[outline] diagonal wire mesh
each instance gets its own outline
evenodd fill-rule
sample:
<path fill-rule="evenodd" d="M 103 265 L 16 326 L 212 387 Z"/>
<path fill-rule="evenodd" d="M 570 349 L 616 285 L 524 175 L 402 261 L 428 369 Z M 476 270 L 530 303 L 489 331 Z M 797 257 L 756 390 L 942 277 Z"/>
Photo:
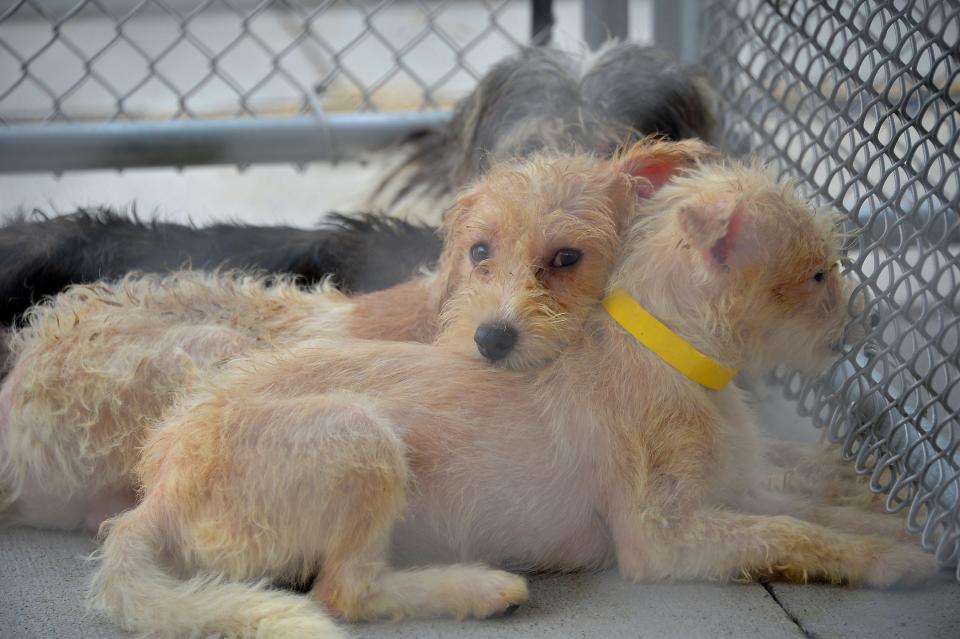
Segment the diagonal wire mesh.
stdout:
<path fill-rule="evenodd" d="M 463 6 L 446 0 L 389 1 L 347 0 L 0 0 L 0 125 L 40 121 L 112 121 L 249 117 L 323 111 L 397 111 L 446 107 L 466 91 L 498 59 L 520 46 L 530 27 L 529 5 L 517 0 L 488 0 Z"/>
<path fill-rule="evenodd" d="M 811 379 L 783 370 L 777 374 L 789 398 L 798 400 L 801 413 L 811 416 L 861 474 L 869 475 L 872 490 L 886 493 L 886 509 L 906 513 L 908 525 L 943 564 L 956 563 L 960 546 L 960 293 L 960 110 L 960 2 L 925 0 L 819 2 L 815 0 L 711 1 L 704 15 L 705 59 L 717 81 L 724 136 L 728 150 L 738 154 L 757 153 L 783 175 L 798 176 L 817 198 L 845 213 L 851 238 L 848 267 L 860 284 L 851 307 L 868 335 L 822 378 Z"/>

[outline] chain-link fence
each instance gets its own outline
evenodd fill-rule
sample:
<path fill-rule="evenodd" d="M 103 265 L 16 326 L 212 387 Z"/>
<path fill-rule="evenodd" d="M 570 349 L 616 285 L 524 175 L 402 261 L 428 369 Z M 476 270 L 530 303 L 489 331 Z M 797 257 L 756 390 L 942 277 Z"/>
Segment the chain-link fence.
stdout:
<path fill-rule="evenodd" d="M 7 3 L 0 17 L 0 122 L 8 123 L 36 120 L 56 121 L 234 117 L 311 112 L 315 98 L 326 111 L 414 110 L 449 105 L 497 59 L 529 40 L 529 3 L 498 0 L 467 4 L 438 1 L 402 2 L 325 2 L 318 0 L 139 0 L 29 0 Z"/>
<path fill-rule="evenodd" d="M 549 39 L 550 3 L 515 0 L 482 0 L 478 2 L 335 0 L 4 0 L 0 2 L 0 144 L 17 152 L 1 155 L 0 170 L 23 171 L 161 164 L 230 163 L 335 159 L 343 149 L 363 149 L 387 142 L 413 127 L 443 123 L 443 110 L 468 91 L 492 64 L 533 39 L 541 43 Z M 373 112 L 405 114 L 376 116 Z"/>
<path fill-rule="evenodd" d="M 867 303 L 859 318 L 870 334 L 822 379 L 807 379 L 784 372 L 779 375 L 789 397 L 798 399 L 801 412 L 812 417 L 862 474 L 870 474 L 871 489 L 887 493 L 886 509 L 906 512 L 909 528 L 922 534 L 922 543 L 944 563 L 956 562 L 960 543 L 960 349 L 960 266 L 956 260 L 960 251 L 960 3 L 926 0 L 818 2 L 814 0 L 745 0 L 711 2 L 704 16 L 705 59 L 718 83 L 725 142 L 735 154 L 754 152 L 785 175 L 796 176 L 821 200 L 846 213 L 851 231 L 849 268 L 860 281 L 858 296 Z"/>
<path fill-rule="evenodd" d="M 448 107 L 468 92 L 492 65 L 524 44 L 549 44 L 558 10 L 577 23 L 591 47 L 608 38 L 628 36 L 628 15 L 646 15 L 654 3 L 667 9 L 656 13 L 656 30 L 672 41 L 695 32 L 673 4 L 688 6 L 694 0 L 271 0 L 0 0 L 0 172 L 60 171 L 82 169 L 334 160 L 382 147 L 419 128 L 442 126 L 450 116 Z M 634 25 L 634 31 L 649 31 L 650 19 Z"/>

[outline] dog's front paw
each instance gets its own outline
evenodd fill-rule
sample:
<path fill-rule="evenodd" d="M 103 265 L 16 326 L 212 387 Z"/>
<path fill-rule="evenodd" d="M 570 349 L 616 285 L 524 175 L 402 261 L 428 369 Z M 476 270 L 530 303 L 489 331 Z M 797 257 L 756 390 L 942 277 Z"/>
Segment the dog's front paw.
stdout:
<path fill-rule="evenodd" d="M 522 604 L 527 602 L 529 598 L 527 582 L 523 577 L 499 570 L 490 570 L 476 581 L 469 605 L 469 611 L 464 615 L 481 619 L 510 615 Z"/>
<path fill-rule="evenodd" d="M 924 551 L 919 547 L 902 543 L 891 542 L 888 548 L 881 552 L 873 554 L 866 566 L 863 578 L 863 585 L 880 588 L 887 588 L 895 586 L 909 586 L 919 584 L 930 579 L 937 573 L 938 565 L 933 555 Z"/>

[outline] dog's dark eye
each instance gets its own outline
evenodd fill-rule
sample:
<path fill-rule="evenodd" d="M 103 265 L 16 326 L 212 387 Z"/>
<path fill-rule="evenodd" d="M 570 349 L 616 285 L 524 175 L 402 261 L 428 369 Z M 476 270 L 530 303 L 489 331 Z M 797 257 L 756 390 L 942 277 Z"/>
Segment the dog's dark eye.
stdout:
<path fill-rule="evenodd" d="M 557 251 L 553 258 L 550 266 L 561 268 L 571 266 L 577 263 L 582 256 L 582 252 L 576 249 L 563 248 Z"/>
<path fill-rule="evenodd" d="M 824 270 L 819 270 L 815 272 L 813 277 L 814 281 L 818 283 L 822 283 L 825 281 L 826 277 Z"/>
<path fill-rule="evenodd" d="M 484 243 L 475 243 L 470 249 L 470 257 L 473 264 L 477 264 L 489 258 L 490 251 L 488 246 Z"/>

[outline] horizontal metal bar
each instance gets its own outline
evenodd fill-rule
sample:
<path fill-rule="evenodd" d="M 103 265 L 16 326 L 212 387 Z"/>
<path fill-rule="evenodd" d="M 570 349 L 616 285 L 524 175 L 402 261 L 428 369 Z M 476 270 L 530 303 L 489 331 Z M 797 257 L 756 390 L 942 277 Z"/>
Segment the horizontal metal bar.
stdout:
<path fill-rule="evenodd" d="M 159 122 L 61 123 L 0 127 L 0 173 L 57 172 L 76 170 L 223 164 L 296 163 L 341 160 L 355 153 L 376 150 L 399 141 L 406 135 L 418 129 L 442 127 L 449 120 L 450 112 L 418 112 L 414 113 L 369 113 L 328 115 L 324 119 L 308 116 L 215 120 L 191 120 Z"/>

